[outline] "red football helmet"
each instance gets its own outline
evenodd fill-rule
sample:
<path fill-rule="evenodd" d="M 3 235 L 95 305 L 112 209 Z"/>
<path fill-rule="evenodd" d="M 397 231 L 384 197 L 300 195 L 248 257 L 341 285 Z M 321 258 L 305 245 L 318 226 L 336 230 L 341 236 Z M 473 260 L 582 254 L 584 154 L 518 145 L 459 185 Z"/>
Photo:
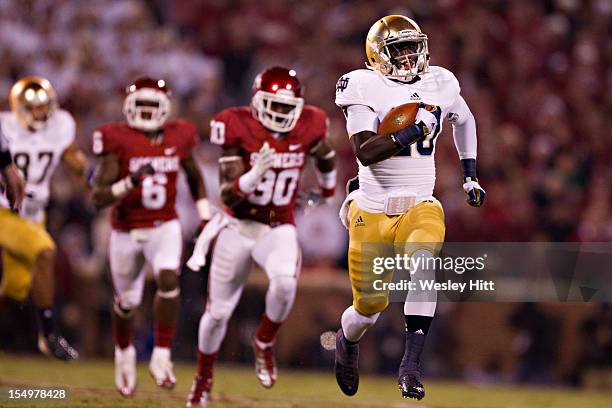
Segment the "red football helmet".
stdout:
<path fill-rule="evenodd" d="M 271 67 L 258 74 L 254 81 L 253 86 L 252 106 L 257 118 L 263 126 L 272 131 L 281 133 L 289 132 L 295 127 L 303 109 L 304 101 L 302 97 L 302 88 L 300 83 L 294 70 L 281 67 Z"/>
<path fill-rule="evenodd" d="M 169 116 L 171 107 L 170 102 L 170 92 L 164 80 L 161 79 L 157 80 L 147 77 L 140 77 L 132 84 L 126 88 L 127 95 L 124 102 L 123 111 L 129 125 L 134 128 L 144 131 L 154 131 L 160 129 L 164 124 Z"/>

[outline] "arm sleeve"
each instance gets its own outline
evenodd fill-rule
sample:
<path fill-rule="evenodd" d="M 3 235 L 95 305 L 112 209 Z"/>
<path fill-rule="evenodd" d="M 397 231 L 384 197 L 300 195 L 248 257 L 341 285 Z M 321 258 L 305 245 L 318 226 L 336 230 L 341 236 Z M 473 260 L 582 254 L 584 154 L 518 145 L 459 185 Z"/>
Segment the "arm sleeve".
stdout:
<path fill-rule="evenodd" d="M 377 133 L 379 122 L 377 114 L 370 108 L 364 105 L 355 104 L 343 108 L 346 115 L 346 127 L 349 137 L 361 131 L 370 131 Z"/>
<path fill-rule="evenodd" d="M 476 159 L 477 153 L 477 140 L 475 119 L 467 104 L 460 94 L 455 102 L 450 108 L 447 117 L 453 128 L 453 138 L 460 159 Z"/>

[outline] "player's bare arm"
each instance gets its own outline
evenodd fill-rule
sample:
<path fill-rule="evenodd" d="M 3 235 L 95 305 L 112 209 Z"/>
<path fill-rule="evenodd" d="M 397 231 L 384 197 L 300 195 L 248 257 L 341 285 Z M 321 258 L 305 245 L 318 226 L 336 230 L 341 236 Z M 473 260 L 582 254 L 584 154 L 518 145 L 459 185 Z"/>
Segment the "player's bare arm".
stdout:
<path fill-rule="evenodd" d="M 316 172 L 319 186 L 321 189 L 321 195 L 326 198 L 334 195 L 337 178 L 337 173 L 335 168 L 336 154 L 332 147 L 326 139 L 322 139 L 312 147 L 309 152 L 309 155 L 315 159 Z"/>
<path fill-rule="evenodd" d="M 230 208 L 234 207 L 244 200 L 244 195 L 234 186 L 237 180 L 245 171 L 244 164 L 237 148 L 225 148 L 223 152 L 222 156 L 219 160 L 219 167 L 221 196 L 223 203 Z"/>
<path fill-rule="evenodd" d="M 206 190 L 203 177 L 195 159 L 193 153 L 181 161 L 181 166 L 185 172 L 187 183 L 192 197 L 196 203 L 197 210 L 201 220 L 207 222 L 211 217 L 211 212 L 209 203 L 206 194 Z"/>
<path fill-rule="evenodd" d="M 128 193 L 140 185 L 142 181 L 146 176 L 154 174 L 154 170 L 151 164 L 144 165 L 134 172 L 123 178 L 118 180 L 120 165 L 118 157 L 110 153 L 102 156 L 102 159 L 95 171 L 92 183 L 93 187 L 92 198 L 95 206 L 99 209 L 106 207 L 125 197 Z"/>
<path fill-rule="evenodd" d="M 62 161 L 73 174 L 81 178 L 85 178 L 87 172 L 88 164 L 87 159 L 83 151 L 78 148 L 73 142 L 64 152 L 62 156 Z"/>
<path fill-rule="evenodd" d="M 309 154 L 315 159 L 315 163 L 318 170 L 323 173 L 328 173 L 334 170 L 335 166 L 335 161 L 336 153 L 328 142 L 324 139 L 322 139 L 310 150 Z"/>
<path fill-rule="evenodd" d="M 25 183 L 14 164 L 10 164 L 0 167 L 0 173 L 4 180 L 7 197 L 10 203 L 12 208 L 16 210 L 19 209 L 23 200 L 25 192 Z"/>
<path fill-rule="evenodd" d="M 361 131 L 351 136 L 350 140 L 353 151 L 362 165 L 367 166 L 387 159 L 395 155 L 404 148 L 395 141 L 392 134 L 378 135 L 374 132 L 370 131 Z"/>
<path fill-rule="evenodd" d="M 112 193 L 112 184 L 117 180 L 119 173 L 120 165 L 118 157 L 114 154 L 110 154 L 103 155 L 99 163 L 94 172 L 92 183 L 92 199 L 95 206 L 99 209 L 109 206 L 119 199 Z"/>

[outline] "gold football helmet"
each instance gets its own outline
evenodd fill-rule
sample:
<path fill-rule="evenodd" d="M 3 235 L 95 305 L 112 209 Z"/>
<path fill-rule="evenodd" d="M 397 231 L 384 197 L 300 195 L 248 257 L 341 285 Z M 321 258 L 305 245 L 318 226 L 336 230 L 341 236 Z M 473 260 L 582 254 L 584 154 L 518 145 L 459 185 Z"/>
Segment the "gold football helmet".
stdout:
<path fill-rule="evenodd" d="M 10 108 L 24 125 L 32 130 L 41 130 L 58 108 L 57 96 L 55 91 L 51 84 L 47 79 L 36 76 L 29 76 L 21 79 L 15 83 L 11 89 L 9 96 L 9 100 Z"/>
<path fill-rule="evenodd" d="M 366 40 L 366 54 L 368 59 L 366 66 L 370 69 L 378 71 L 385 77 L 402 81 L 409 81 L 418 75 L 428 72 L 429 68 L 429 56 L 427 38 L 416 22 L 409 18 L 401 15 L 389 15 L 381 18 L 373 24 L 368 33 Z"/>

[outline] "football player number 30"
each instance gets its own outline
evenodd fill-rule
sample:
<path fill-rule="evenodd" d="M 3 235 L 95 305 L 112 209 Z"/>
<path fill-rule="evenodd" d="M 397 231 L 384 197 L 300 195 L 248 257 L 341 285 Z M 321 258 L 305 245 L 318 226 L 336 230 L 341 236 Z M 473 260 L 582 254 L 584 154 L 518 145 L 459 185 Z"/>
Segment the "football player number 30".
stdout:
<path fill-rule="evenodd" d="M 288 169 L 277 173 L 272 170 L 268 170 L 254 192 L 249 198 L 252 203 L 263 206 L 271 203 L 276 206 L 284 206 L 290 203 L 296 188 L 300 173 L 299 169 Z"/>

